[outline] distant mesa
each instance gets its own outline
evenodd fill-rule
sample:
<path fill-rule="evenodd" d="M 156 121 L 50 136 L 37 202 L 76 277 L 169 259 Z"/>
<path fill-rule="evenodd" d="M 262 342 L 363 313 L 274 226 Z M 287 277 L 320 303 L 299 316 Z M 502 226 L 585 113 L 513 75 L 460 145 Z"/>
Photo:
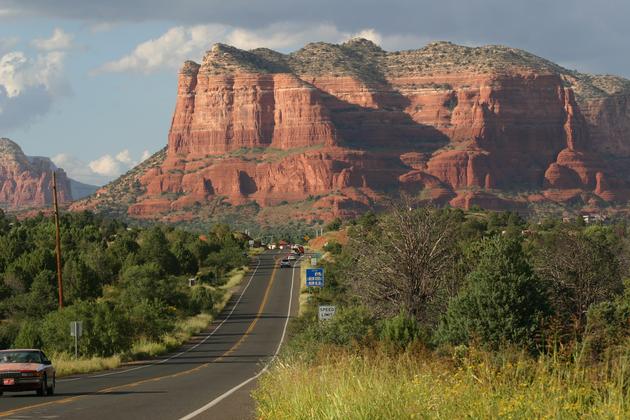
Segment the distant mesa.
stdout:
<path fill-rule="evenodd" d="M 60 203 L 70 202 L 73 198 L 79 199 L 91 194 L 95 191 L 96 187 L 78 182 L 68 178 L 64 170 L 56 167 L 48 157 L 34 157 L 26 156 L 18 144 L 7 138 L 0 138 L 0 208 L 4 210 L 17 210 L 43 207 L 52 204 L 52 174 L 54 170 L 57 174 L 58 195 Z"/>
<path fill-rule="evenodd" d="M 354 39 L 342 44 L 312 43 L 288 55 L 264 48 L 247 51 L 217 43 L 205 55 L 201 63 L 185 62 L 179 74 L 178 94 L 166 148 L 89 198 L 72 205 L 76 209 L 94 209 L 135 218 L 170 221 L 201 220 L 213 217 L 219 212 L 250 213 L 262 221 L 291 218 L 308 220 L 357 215 L 404 191 L 428 202 L 467 208 L 476 205 L 487 208 L 528 211 L 547 206 L 626 208 L 630 189 L 630 81 L 619 77 L 590 75 L 572 71 L 528 52 L 504 46 L 466 47 L 447 42 L 435 42 L 416 50 L 388 52 L 366 39 Z"/>

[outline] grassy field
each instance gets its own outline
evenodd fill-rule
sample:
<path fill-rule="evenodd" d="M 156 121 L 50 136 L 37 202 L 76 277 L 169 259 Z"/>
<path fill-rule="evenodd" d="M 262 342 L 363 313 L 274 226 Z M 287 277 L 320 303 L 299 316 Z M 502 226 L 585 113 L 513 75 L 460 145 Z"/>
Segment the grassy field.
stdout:
<path fill-rule="evenodd" d="M 57 370 L 58 377 L 117 368 L 124 363 L 159 356 L 177 348 L 208 327 L 214 319 L 214 314 L 201 313 L 195 316 L 178 321 L 174 331 L 165 335 L 158 341 L 143 340 L 134 343 L 129 352 L 111 357 L 98 357 L 74 359 L 73 355 L 65 354 L 55 354 L 51 356 L 53 363 Z M 218 288 L 221 292 L 221 299 L 215 303 L 213 313 L 217 314 L 221 312 L 231 297 L 234 291 L 240 284 L 248 271 L 248 267 L 244 266 L 231 271 L 226 275 L 227 279 L 226 283 Z"/>
<path fill-rule="evenodd" d="M 581 367 L 571 362 L 561 362 L 549 356 L 536 360 L 523 356 L 492 356 L 482 352 L 458 360 L 443 358 L 424 351 L 411 351 L 400 355 L 392 356 L 383 351 L 364 350 L 358 353 L 338 348 L 323 348 L 315 360 L 295 358 L 278 362 L 263 378 L 255 394 L 259 419 L 400 419 L 423 418 L 429 419 L 488 418 L 521 419 L 565 419 L 598 418 L 615 419 L 630 418 L 630 375 L 629 352 L 597 366 Z"/>

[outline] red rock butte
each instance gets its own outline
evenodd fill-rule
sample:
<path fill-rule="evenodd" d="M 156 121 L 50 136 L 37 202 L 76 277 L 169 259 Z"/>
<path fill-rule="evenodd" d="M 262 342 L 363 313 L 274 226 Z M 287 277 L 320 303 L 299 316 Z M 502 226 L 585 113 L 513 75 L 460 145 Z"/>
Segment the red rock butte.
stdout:
<path fill-rule="evenodd" d="M 526 209 L 534 203 L 582 206 L 627 205 L 630 167 L 630 81 L 614 76 L 595 76 L 571 71 L 524 51 L 501 46 L 465 47 L 446 42 L 432 43 L 419 50 L 387 52 L 365 39 L 354 39 L 342 44 L 313 43 L 287 55 L 263 48 L 247 51 L 216 43 L 199 64 L 187 60 L 179 74 L 177 99 L 166 148 L 120 179 L 100 190 L 97 195 L 75 204 L 74 208 L 113 209 L 137 218 L 187 220 L 210 215 L 219 201 L 235 206 L 255 203 L 261 210 L 301 202 L 300 217 L 326 219 L 357 214 L 403 191 L 433 203 L 468 208 L 474 205 L 492 209 Z"/>
<path fill-rule="evenodd" d="M 56 171 L 59 203 L 63 203 L 72 200 L 71 183 L 63 169 L 56 168 L 49 158 L 26 156 L 16 143 L 6 138 L 0 138 L 0 209 L 7 210 L 22 210 L 30 208 L 39 208 L 52 203 L 52 172 Z"/>

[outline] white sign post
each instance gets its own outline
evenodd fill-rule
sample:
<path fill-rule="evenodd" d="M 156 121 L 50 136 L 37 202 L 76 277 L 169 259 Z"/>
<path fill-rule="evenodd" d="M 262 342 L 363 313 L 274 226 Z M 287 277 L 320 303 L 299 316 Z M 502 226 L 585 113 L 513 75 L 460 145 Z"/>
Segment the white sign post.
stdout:
<path fill-rule="evenodd" d="M 75 359 L 79 358 L 78 357 L 78 340 L 80 336 L 82 336 L 83 329 L 82 325 L 82 321 L 72 321 L 70 324 L 70 334 L 75 340 Z"/>
<path fill-rule="evenodd" d="M 310 263 L 311 263 L 311 267 L 313 267 L 317 266 L 317 258 L 313 257 L 312 256 Z"/>
<path fill-rule="evenodd" d="M 335 314 L 336 310 L 336 306 L 332 306 L 320 305 L 319 308 L 319 320 L 322 321 L 329 320 L 333 318 Z"/>

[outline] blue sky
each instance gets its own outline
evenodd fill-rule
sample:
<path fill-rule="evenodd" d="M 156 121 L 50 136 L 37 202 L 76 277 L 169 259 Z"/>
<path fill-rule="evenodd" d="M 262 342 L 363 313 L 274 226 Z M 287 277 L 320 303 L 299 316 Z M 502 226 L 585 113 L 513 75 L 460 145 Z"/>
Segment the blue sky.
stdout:
<path fill-rule="evenodd" d="M 566 66 L 587 72 L 610 73 L 630 77 L 630 26 L 625 22 L 630 13 L 630 3 L 623 0 L 558 0 L 554 1 L 444 0 L 335 1 L 269 0 L 265 2 L 238 0 L 228 2 L 215 0 L 110 0 L 106 2 L 82 0 L 0 0 L 0 137 L 12 138 L 30 155 L 50 156 L 72 176 L 81 181 L 100 184 L 112 179 L 166 144 L 176 93 L 177 69 L 185 59 L 198 60 L 214 42 L 226 42 L 242 48 L 265 46 L 286 52 L 293 50 L 310 41 L 340 42 L 357 35 L 371 38 L 389 50 L 421 47 L 429 41 L 446 40 L 469 45 L 503 44 L 525 49 Z"/>

